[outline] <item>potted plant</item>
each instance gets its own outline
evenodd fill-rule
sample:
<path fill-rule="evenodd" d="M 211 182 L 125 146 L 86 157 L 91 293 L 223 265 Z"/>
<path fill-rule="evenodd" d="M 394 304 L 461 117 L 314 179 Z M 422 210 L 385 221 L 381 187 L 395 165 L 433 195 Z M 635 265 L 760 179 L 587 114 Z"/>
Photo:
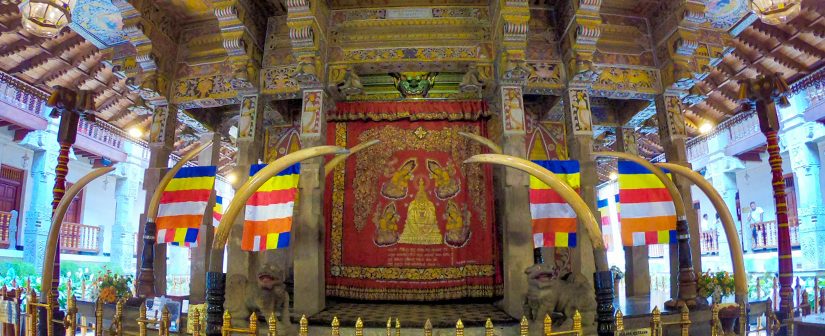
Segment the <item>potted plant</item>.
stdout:
<path fill-rule="evenodd" d="M 700 274 L 697 280 L 698 291 L 698 295 L 706 299 L 712 296 L 713 298 L 713 303 L 721 303 L 722 298 L 733 294 L 735 289 L 734 278 L 726 271 L 721 271 L 713 273 L 709 270 L 707 272 Z"/>
<path fill-rule="evenodd" d="M 95 279 L 94 277 L 91 291 L 92 297 L 95 301 L 99 297 L 105 304 L 111 304 L 116 302 L 120 299 L 129 299 L 132 295 L 131 289 L 132 277 L 130 276 L 125 276 L 114 273 L 110 270 L 104 268 L 104 270 L 100 271 Z"/>

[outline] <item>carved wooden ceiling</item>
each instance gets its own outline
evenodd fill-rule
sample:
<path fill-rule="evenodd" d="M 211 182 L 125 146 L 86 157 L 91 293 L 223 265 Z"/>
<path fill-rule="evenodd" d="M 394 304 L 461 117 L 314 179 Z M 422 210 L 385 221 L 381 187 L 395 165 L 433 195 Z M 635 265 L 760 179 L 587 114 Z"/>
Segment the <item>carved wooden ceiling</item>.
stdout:
<path fill-rule="evenodd" d="M 19 11 L 15 5 L 1 5 L 0 11 L 0 69 L 46 92 L 56 85 L 77 89 L 96 91 L 95 102 L 101 118 L 123 128 L 135 122 L 142 122 L 141 113 L 133 113 L 128 109 L 140 98 L 126 86 L 126 78 L 112 71 L 112 67 L 105 62 L 108 58 L 107 52 L 101 50 L 72 30 L 66 29 L 50 40 L 32 35 L 22 29 Z"/>
<path fill-rule="evenodd" d="M 149 122 L 148 110 L 133 107 L 143 105 L 134 85 L 122 72 L 114 71 L 109 61 L 127 59 L 136 52 L 126 35 L 120 12 L 106 0 L 80 0 L 76 9 L 78 22 L 54 39 L 34 37 L 21 29 L 19 11 L 13 1 L 0 1 L 0 28 L 0 66 L 1 70 L 45 91 L 54 85 L 94 91 L 100 117 L 123 129 L 136 125 L 146 127 Z M 686 114 L 691 135 L 698 135 L 696 127 L 706 121 L 716 124 L 738 112 L 736 80 L 779 72 L 791 82 L 821 67 L 825 53 L 825 2 L 818 0 L 803 0 L 803 14 L 786 24 L 777 26 L 766 25 L 756 20 L 740 25 L 744 1 L 708 2 L 707 15 L 715 28 L 741 30 L 732 41 L 733 50 L 719 63 L 708 68 L 708 72 L 691 91 L 694 104 Z M 434 28 L 424 23 L 420 26 L 400 25 L 386 28 L 360 12 L 383 7 L 442 7 L 454 6 L 484 8 L 492 3 L 486 0 L 328 0 L 327 4 L 337 15 L 332 16 L 330 47 L 340 47 L 341 53 L 371 47 L 376 44 L 419 46 L 426 41 L 432 45 L 485 47 L 490 35 L 487 13 L 482 10 L 451 28 L 461 30 L 436 41 L 429 34 Z M 599 54 L 624 52 L 636 55 L 654 54 L 650 46 L 655 18 L 667 9 L 660 0 L 603 0 L 600 8 L 603 18 L 603 35 L 597 46 Z M 187 67 L 191 64 L 209 65 L 215 57 L 226 57 L 227 51 L 212 47 L 223 42 L 214 9 L 220 1 L 204 0 L 161 0 L 156 3 L 166 16 L 175 19 L 175 27 L 198 38 L 177 41 L 178 55 L 174 61 Z M 552 0 L 530 0 L 531 18 L 528 54 L 537 70 L 558 68 L 552 61 L 558 52 L 554 14 L 565 3 Z M 644 101 L 632 107 L 628 99 L 615 107 L 619 118 L 608 123 L 641 129 L 657 129 L 646 124 L 652 115 L 634 111 L 644 110 Z M 266 43 L 290 49 L 285 20 L 287 10 L 284 0 L 239 0 L 255 4 L 256 15 L 282 17 L 283 32 L 271 36 L 283 40 L 281 44 Z M 650 158 L 662 152 L 657 137 L 649 132 L 640 132 L 638 142 L 640 154 Z M 295 61 L 287 50 L 288 57 L 276 52 L 266 52 L 262 66 L 289 67 Z M 183 151 L 197 141 L 195 129 L 183 122 L 179 133 L 187 135 L 178 139 L 177 152 Z M 363 70 L 379 63 L 366 60 L 349 60 L 366 73 L 386 73 L 387 69 Z M 563 83 L 544 83 L 550 88 L 563 87 Z M 203 121 L 197 110 L 190 114 Z M 546 95 L 553 90 L 531 92 Z M 269 59 L 278 59 L 287 63 L 270 62 Z M 158 43 L 157 52 L 164 51 Z M 626 17 L 642 18 L 634 21 Z M 107 19 L 95 21 L 99 16 Z"/>
<path fill-rule="evenodd" d="M 705 120 L 715 125 L 739 112 L 741 106 L 737 103 L 739 86 L 737 81 L 741 79 L 780 73 L 788 82 L 792 82 L 822 67 L 825 56 L 825 2 L 817 0 L 805 0 L 802 6 L 802 13 L 788 23 L 774 26 L 763 23 L 757 19 L 732 40 L 734 50 L 723 58 L 722 62 L 710 69 L 709 75 L 698 83 L 691 92 L 697 96 L 707 96 L 704 100 L 690 107 L 686 117 L 699 126 Z"/>

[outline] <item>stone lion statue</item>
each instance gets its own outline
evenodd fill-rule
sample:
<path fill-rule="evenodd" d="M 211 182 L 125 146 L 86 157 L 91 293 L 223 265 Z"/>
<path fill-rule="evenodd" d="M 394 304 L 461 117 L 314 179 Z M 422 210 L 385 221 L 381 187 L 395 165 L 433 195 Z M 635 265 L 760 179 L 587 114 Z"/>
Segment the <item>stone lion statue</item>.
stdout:
<path fill-rule="evenodd" d="M 232 326 L 247 326 L 252 312 L 256 313 L 259 319 L 258 329 L 265 331 L 267 327 L 266 320 L 274 313 L 279 319 L 278 324 L 279 330 L 289 327 L 290 321 L 289 303 L 290 299 L 283 280 L 283 271 L 274 262 L 266 262 L 258 269 L 255 279 L 249 279 L 242 275 L 234 275 L 229 278 L 226 285 L 226 306 L 232 317 Z"/>
<path fill-rule="evenodd" d="M 531 320 L 541 323 L 546 315 L 551 315 L 555 312 L 563 314 L 563 318 L 554 318 L 554 325 L 560 326 L 567 320 L 571 320 L 577 309 L 582 317 L 582 326 L 586 335 L 595 334 L 595 320 L 596 302 L 594 290 L 589 282 L 581 274 L 573 273 L 568 273 L 558 277 L 552 277 L 552 266 L 548 264 L 536 264 L 527 268 L 525 272 L 528 276 L 528 290 L 525 308 L 525 312 Z"/>

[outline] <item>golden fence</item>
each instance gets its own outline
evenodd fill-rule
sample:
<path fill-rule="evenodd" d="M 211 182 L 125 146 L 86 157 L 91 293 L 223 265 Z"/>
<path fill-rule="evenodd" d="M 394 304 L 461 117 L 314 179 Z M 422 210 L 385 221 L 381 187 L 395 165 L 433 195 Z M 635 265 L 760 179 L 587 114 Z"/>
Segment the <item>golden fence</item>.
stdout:
<path fill-rule="evenodd" d="M 89 332 L 85 317 L 79 316 L 75 297 L 69 292 L 65 319 L 57 319 L 53 316 L 57 306 L 54 294 L 47 294 L 48 300 L 44 303 L 38 303 L 36 292 L 29 290 L 29 296 L 26 301 L 25 312 L 25 336 L 37 336 L 38 324 L 45 321 L 39 321 L 38 308 L 45 308 L 47 325 L 46 330 L 48 336 L 56 335 L 55 326 L 65 328 L 67 335 L 73 335 L 79 329 L 83 336 Z M 766 311 L 755 318 L 756 327 L 752 329 L 744 323 L 747 311 L 739 308 L 740 330 L 747 330 L 743 335 L 776 335 L 783 327 L 792 335 L 794 327 L 794 316 L 781 322 L 774 313 L 771 300 L 768 299 Z M 118 301 L 110 324 L 104 334 L 103 303 L 101 299 L 95 302 L 93 330 L 95 336 L 111 335 L 123 336 L 125 324 L 124 300 Z M 169 310 L 164 306 L 159 318 L 148 318 L 145 303 L 140 306 L 136 323 L 139 336 L 148 336 L 153 328 L 151 335 L 170 336 L 171 319 Z M 664 336 L 664 328 L 668 326 L 678 326 L 680 336 L 688 336 L 692 323 L 689 309 L 683 305 L 678 314 L 678 321 L 663 322 L 661 312 L 657 306 L 652 311 L 648 329 L 647 335 L 656 336 Z M 222 335 L 257 335 L 260 327 L 258 317 L 255 313 L 250 315 L 248 326 L 233 326 L 231 314 L 227 311 L 223 316 Z M 554 331 L 551 316 L 545 316 L 542 326 L 543 336 L 564 335 L 584 336 L 581 315 L 577 310 L 573 316 L 571 330 L 561 331 Z M 187 331 L 186 324 L 181 324 L 176 335 L 185 335 L 202 336 L 201 311 L 194 308 L 187 317 L 192 319 L 192 328 Z M 731 335 L 730 331 L 722 331 L 723 322 L 719 315 L 721 305 L 713 305 L 711 309 L 710 336 Z M 615 314 L 615 335 L 620 336 L 625 335 L 625 317 L 620 309 Z M 396 317 L 393 330 L 392 318 L 386 322 L 386 336 L 401 336 L 401 322 Z M 272 314 L 267 319 L 265 329 L 268 336 L 278 336 L 276 315 Z M 519 336 L 528 336 L 531 324 L 524 316 L 519 323 Z M 298 336 L 308 336 L 308 319 L 303 315 L 299 322 Z M 354 324 L 354 336 L 364 336 L 364 324 L 359 317 Z M 340 323 L 338 318 L 334 317 L 331 323 L 331 336 L 340 336 Z M 455 336 L 465 336 L 465 328 L 462 321 L 458 320 L 455 325 Z M 485 336 L 494 336 L 493 322 L 488 319 L 485 324 Z M 433 336 L 432 325 L 428 319 L 424 325 L 423 332 L 424 336 Z"/>

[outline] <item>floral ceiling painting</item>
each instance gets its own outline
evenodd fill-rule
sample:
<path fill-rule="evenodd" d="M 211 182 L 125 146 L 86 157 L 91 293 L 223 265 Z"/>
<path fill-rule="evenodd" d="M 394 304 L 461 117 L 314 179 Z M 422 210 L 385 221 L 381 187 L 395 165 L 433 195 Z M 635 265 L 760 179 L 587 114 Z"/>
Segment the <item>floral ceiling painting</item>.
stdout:
<path fill-rule="evenodd" d="M 713 27 L 727 30 L 731 29 L 741 19 L 748 13 L 748 6 L 746 0 L 706 0 L 706 14 Z"/>
<path fill-rule="evenodd" d="M 71 28 L 79 34 L 94 44 L 98 48 L 103 49 L 120 44 L 126 41 L 121 14 L 117 7 L 109 0 L 78 0 L 77 4 L 72 12 L 72 19 Z"/>

